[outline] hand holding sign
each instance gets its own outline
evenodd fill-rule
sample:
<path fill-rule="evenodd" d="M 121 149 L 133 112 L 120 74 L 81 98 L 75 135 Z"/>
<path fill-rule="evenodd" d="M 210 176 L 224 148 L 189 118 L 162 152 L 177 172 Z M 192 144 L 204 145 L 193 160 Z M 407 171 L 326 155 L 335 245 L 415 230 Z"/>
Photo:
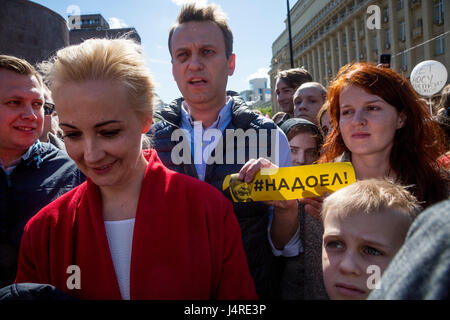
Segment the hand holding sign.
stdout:
<path fill-rule="evenodd" d="M 296 200 L 276 200 L 274 201 L 265 201 L 266 204 L 274 207 L 274 213 L 270 230 L 270 236 L 273 244 L 276 249 L 282 250 L 298 229 L 298 204 Z M 239 199 L 239 201 L 253 201 L 252 194 L 254 185 L 254 177 L 262 170 L 269 170 L 270 173 L 275 174 L 278 172 L 278 167 L 268 160 L 264 158 L 260 158 L 256 160 L 254 159 L 249 160 L 241 169 L 239 174 L 230 175 L 230 181 L 229 185 L 233 199 Z M 224 182 L 225 187 L 228 176 Z M 244 187 L 238 187 L 239 184 Z M 244 195 L 246 199 L 242 199 Z M 256 186 L 257 190 L 260 187 Z"/>
<path fill-rule="evenodd" d="M 250 161 L 243 167 L 239 175 L 231 175 L 226 177 L 223 184 L 223 191 L 230 187 L 230 181 L 238 181 L 243 179 L 250 191 L 245 201 L 261 201 L 290 200 L 323 196 L 328 193 L 331 193 L 356 181 L 354 169 L 351 163 L 332 163 L 282 168 L 277 168 L 267 160 L 263 159 Z M 235 202 L 243 201 L 233 194 L 232 190 L 232 197 Z M 237 190 L 235 184 L 233 189 Z"/>

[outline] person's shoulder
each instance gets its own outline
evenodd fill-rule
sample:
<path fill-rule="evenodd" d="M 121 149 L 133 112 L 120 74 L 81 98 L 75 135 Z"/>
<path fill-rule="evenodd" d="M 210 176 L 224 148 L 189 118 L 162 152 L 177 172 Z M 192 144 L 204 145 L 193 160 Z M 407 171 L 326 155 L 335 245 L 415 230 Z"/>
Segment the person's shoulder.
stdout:
<path fill-rule="evenodd" d="M 152 135 L 157 134 L 162 130 L 168 127 L 178 126 L 181 116 L 181 104 L 184 98 L 178 98 L 173 101 L 169 104 L 156 109 L 153 116 L 156 121 L 152 126 L 152 127 L 148 134 Z"/>
<path fill-rule="evenodd" d="M 67 192 L 59 197 L 55 200 L 48 204 L 44 207 L 35 215 L 29 220 L 25 228 L 26 230 L 36 228 L 39 226 L 42 227 L 50 227 L 62 222 L 68 219 L 71 220 L 72 216 L 75 212 L 79 202 L 82 196 L 86 191 L 86 181 L 80 185 Z"/>
<path fill-rule="evenodd" d="M 72 187 L 79 184 L 85 180 L 85 176 L 81 172 L 75 163 L 64 150 L 59 149 L 50 143 L 41 143 L 41 147 L 37 150 L 35 155 L 33 155 L 33 160 L 40 169 L 36 172 L 40 175 L 48 175 L 47 181 L 53 180 L 56 184 L 56 181 L 64 182 Z"/>
<path fill-rule="evenodd" d="M 255 112 L 249 107 L 245 103 L 239 96 L 230 95 L 233 100 L 232 111 L 232 119 L 234 124 L 238 127 L 247 127 L 257 129 L 276 129 L 277 125 L 273 121 L 273 120 L 265 117 Z"/>
<path fill-rule="evenodd" d="M 44 162 L 56 162 L 54 161 L 63 162 L 74 163 L 65 150 L 60 149 L 51 143 L 47 142 L 41 142 L 40 147 L 36 149 L 35 154 L 39 156 L 42 160 Z"/>
<path fill-rule="evenodd" d="M 434 237 L 446 238 L 446 240 L 450 240 L 450 199 L 447 199 L 436 204 L 428 208 L 418 215 L 411 226 L 407 236 L 408 239 L 415 234 L 421 232 L 428 233 Z"/>

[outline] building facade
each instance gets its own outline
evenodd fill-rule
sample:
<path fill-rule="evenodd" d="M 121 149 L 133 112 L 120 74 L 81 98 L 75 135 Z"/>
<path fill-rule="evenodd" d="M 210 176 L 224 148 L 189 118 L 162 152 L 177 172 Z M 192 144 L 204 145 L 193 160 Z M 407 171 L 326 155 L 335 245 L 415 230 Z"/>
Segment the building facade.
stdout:
<path fill-rule="evenodd" d="M 258 106 L 270 101 L 271 99 L 271 90 L 268 86 L 268 78 L 255 78 L 250 80 L 249 79 L 250 90 L 245 90 L 240 92 L 240 96 L 246 101 L 249 106 L 258 105 Z"/>
<path fill-rule="evenodd" d="M 351 62 L 358 61 L 378 62 L 380 54 L 391 54 L 391 67 L 405 77 L 409 77 L 415 65 L 425 60 L 435 60 L 443 63 L 450 71 L 450 0 L 298 0 L 290 10 L 294 67 L 304 66 L 312 75 L 314 80 L 327 86 L 342 66 Z M 272 44 L 272 56 L 270 75 L 272 92 L 274 92 L 275 78 L 278 71 L 290 68 L 288 28 Z M 273 94 L 272 99 L 273 111 L 277 112 L 279 107 Z M 368 10 L 370 6 L 376 6 L 374 11 Z"/>
<path fill-rule="evenodd" d="M 65 19 L 55 12 L 43 6 L 33 2 L 25 0 L 0 0 L 0 54 L 12 55 L 26 60 L 32 64 L 38 63 L 48 59 L 60 49 L 69 44 L 69 35 Z"/>
<path fill-rule="evenodd" d="M 68 25 L 70 29 L 69 34 L 69 41 L 71 45 L 79 44 L 88 39 L 95 38 L 118 38 L 126 34 L 130 38 L 135 40 L 139 43 L 141 43 L 141 39 L 135 28 L 119 28 L 111 29 L 108 23 L 101 14 L 86 14 L 88 15 L 70 16 L 68 18 Z"/>

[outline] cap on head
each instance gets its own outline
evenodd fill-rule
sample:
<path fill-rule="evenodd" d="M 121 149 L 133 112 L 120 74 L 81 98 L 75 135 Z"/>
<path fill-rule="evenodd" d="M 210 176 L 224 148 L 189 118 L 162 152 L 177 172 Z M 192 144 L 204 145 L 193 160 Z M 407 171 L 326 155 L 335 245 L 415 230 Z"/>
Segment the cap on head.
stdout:
<path fill-rule="evenodd" d="M 301 118 L 291 118 L 283 122 L 283 123 L 280 127 L 283 132 L 285 133 L 289 140 L 293 138 L 289 136 L 291 135 L 290 134 L 293 129 L 299 128 L 303 128 L 315 135 L 316 135 L 321 138 L 321 134 L 319 129 L 318 126 L 308 120 Z"/>

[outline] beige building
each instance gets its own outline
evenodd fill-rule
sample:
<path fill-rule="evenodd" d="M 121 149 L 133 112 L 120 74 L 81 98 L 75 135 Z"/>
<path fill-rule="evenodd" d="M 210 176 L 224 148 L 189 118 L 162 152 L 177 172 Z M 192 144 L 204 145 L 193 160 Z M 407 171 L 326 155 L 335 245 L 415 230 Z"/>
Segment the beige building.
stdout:
<path fill-rule="evenodd" d="M 450 0 L 298 0 L 291 9 L 291 24 L 294 67 L 304 66 L 313 75 L 313 79 L 327 86 L 328 82 L 333 79 L 340 67 L 350 62 L 357 61 L 378 62 L 380 54 L 387 53 L 392 55 L 391 67 L 408 78 L 416 63 L 426 60 L 436 60 L 442 62 L 450 72 Z M 275 41 L 272 46 L 273 54 L 270 73 L 272 93 L 275 83 L 274 79 L 278 71 L 290 68 L 289 42 L 286 17 L 286 29 Z M 273 112 L 277 112 L 279 107 L 274 93 L 272 99 Z M 379 10 L 366 12 L 370 5 L 375 5 Z M 379 29 L 373 28 L 379 11 Z"/>

